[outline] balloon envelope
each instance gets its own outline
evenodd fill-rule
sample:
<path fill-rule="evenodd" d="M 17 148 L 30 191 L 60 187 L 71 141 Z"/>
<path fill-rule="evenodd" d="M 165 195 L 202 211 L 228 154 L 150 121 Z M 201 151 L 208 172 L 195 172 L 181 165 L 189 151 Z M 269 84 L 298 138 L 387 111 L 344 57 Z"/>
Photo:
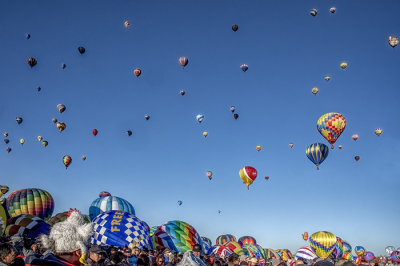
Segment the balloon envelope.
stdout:
<path fill-rule="evenodd" d="M 318 258 L 317 256 L 311 248 L 311 247 L 308 246 L 300 248 L 296 253 L 295 256 L 296 259 L 302 259 L 306 261 L 306 262 Z"/>
<path fill-rule="evenodd" d="M 131 204 L 127 201 L 126 200 L 119 197 L 113 196 L 100 196 L 100 197 L 93 201 L 89 209 L 89 216 L 92 220 L 101 213 L 103 212 L 114 211 L 121 211 L 129 213 L 133 215 L 135 215 L 135 210 Z"/>
<path fill-rule="evenodd" d="M 317 166 L 317 170 L 319 169 L 319 165 L 326 159 L 329 153 L 329 148 L 325 145 L 321 143 L 314 143 L 307 147 L 306 152 L 307 157 Z"/>
<path fill-rule="evenodd" d="M 44 234 L 50 234 L 50 225 L 40 218 L 36 216 L 27 214 L 24 214 L 10 219 L 7 226 L 5 230 L 5 234 L 9 236 L 19 235 L 20 236 L 32 239 L 36 239 L 39 235 Z"/>
<path fill-rule="evenodd" d="M 346 120 L 342 114 L 333 112 L 331 113 L 327 113 L 323 115 L 318 119 L 317 124 L 317 129 L 324 138 L 331 144 L 331 145 L 333 149 L 333 145 L 345 129 L 346 125 Z"/>
<path fill-rule="evenodd" d="M 335 235 L 332 233 L 324 231 L 320 231 L 311 235 L 309 239 L 310 245 L 312 249 L 318 257 L 319 257 L 323 259 L 327 259 L 334 249 L 337 240 Z"/>
<path fill-rule="evenodd" d="M 217 237 L 216 241 L 216 245 L 223 245 L 227 243 L 228 242 L 232 241 L 236 241 L 236 239 L 233 235 L 227 234 L 223 235 L 221 235 Z"/>

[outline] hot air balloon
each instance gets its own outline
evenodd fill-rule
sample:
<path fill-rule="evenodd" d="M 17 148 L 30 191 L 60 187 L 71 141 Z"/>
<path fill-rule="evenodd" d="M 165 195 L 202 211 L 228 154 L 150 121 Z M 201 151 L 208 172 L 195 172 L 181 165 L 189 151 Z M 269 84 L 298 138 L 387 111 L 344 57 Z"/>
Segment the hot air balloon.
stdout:
<path fill-rule="evenodd" d="M 329 153 L 329 148 L 325 145 L 321 143 L 315 143 L 308 146 L 308 148 L 306 150 L 306 154 L 309 159 L 317 166 L 317 170 L 319 170 L 319 166 L 327 157 Z"/>
<path fill-rule="evenodd" d="M 294 144 L 295 143 L 289 143 L 289 147 L 292 148 L 293 148 Z"/>
<path fill-rule="evenodd" d="M 24 120 L 20 117 L 17 117 L 16 120 L 17 124 L 21 124 L 23 121 Z"/>
<path fill-rule="evenodd" d="M 22 145 L 26 142 L 25 141 L 22 137 L 20 140 L 20 144 Z"/>
<path fill-rule="evenodd" d="M 235 106 L 232 106 L 231 105 L 230 110 L 232 113 L 235 112 L 236 108 Z"/>
<path fill-rule="evenodd" d="M 134 73 L 136 77 L 139 77 L 140 76 L 142 71 L 140 70 L 142 69 L 137 68 L 135 70 L 134 68 Z"/>
<path fill-rule="evenodd" d="M 146 114 L 145 114 L 144 118 L 147 120 L 151 119 L 150 118 L 150 115 Z"/>
<path fill-rule="evenodd" d="M 360 159 L 360 156 L 355 156 L 354 158 L 357 163 Z"/>
<path fill-rule="evenodd" d="M 63 164 L 65 165 L 66 169 L 69 167 L 72 162 L 72 158 L 68 155 L 65 155 L 63 158 Z"/>
<path fill-rule="evenodd" d="M 94 228 L 94 233 L 91 239 L 91 243 L 97 245 L 104 245 L 120 247 L 127 247 L 131 249 L 135 247 L 141 249 L 145 248 L 152 249 L 152 242 L 150 236 L 150 232 L 146 227 L 145 223 L 134 215 L 126 212 L 112 210 L 98 215 L 93 221 Z"/>
<path fill-rule="evenodd" d="M 209 238 L 205 237 L 201 237 L 202 242 L 205 242 L 211 246 L 212 246 L 212 242 Z"/>
<path fill-rule="evenodd" d="M 339 145 L 338 148 L 341 149 L 342 149 L 342 145 Z"/>
<path fill-rule="evenodd" d="M 97 129 L 93 129 L 92 132 L 92 133 L 95 137 L 96 135 L 97 137 L 98 131 Z"/>
<path fill-rule="evenodd" d="M 99 197 L 106 197 L 111 196 L 111 193 L 110 193 L 106 191 L 102 191 L 99 193 Z"/>
<path fill-rule="evenodd" d="M 388 42 L 391 47 L 394 48 L 399 44 L 399 38 L 394 36 L 389 36 L 389 38 Z"/>
<path fill-rule="evenodd" d="M 332 251 L 331 256 L 333 259 L 337 259 L 342 258 L 343 252 L 343 243 L 341 238 L 340 237 L 336 237 L 337 240 L 335 246 L 334 250 Z"/>
<path fill-rule="evenodd" d="M 336 7 L 332 7 L 331 6 L 330 11 L 332 14 L 336 12 Z"/>
<path fill-rule="evenodd" d="M 1 203 L 0 206 L 0 236 L 2 236 L 4 232 L 5 228 L 6 230 L 7 220 L 7 216 L 6 211 L 2 205 Z"/>
<path fill-rule="evenodd" d="M 40 143 L 43 139 L 43 137 L 42 136 L 38 136 L 37 138 Z"/>
<path fill-rule="evenodd" d="M 325 81 L 330 81 L 331 77 L 328 75 L 324 77 Z"/>
<path fill-rule="evenodd" d="M 207 171 L 206 174 L 210 181 L 212 178 L 213 172 L 211 171 Z"/>
<path fill-rule="evenodd" d="M 37 64 L 37 60 L 35 58 L 31 57 L 30 56 L 27 60 L 28 63 L 31 68 L 33 67 Z"/>
<path fill-rule="evenodd" d="M 237 120 L 239 116 L 236 112 L 235 114 L 234 112 L 233 117 L 236 121 Z"/>
<path fill-rule="evenodd" d="M 8 137 L 8 132 L 4 132 L 3 135 L 4 137 Z"/>
<path fill-rule="evenodd" d="M 239 175 L 243 182 L 247 187 L 249 190 L 249 186 L 253 183 L 257 176 L 257 170 L 254 168 L 250 166 L 246 166 L 239 170 Z"/>
<path fill-rule="evenodd" d="M 129 28 L 130 26 L 130 22 L 126 20 L 124 23 L 125 28 Z"/>
<path fill-rule="evenodd" d="M 335 247 L 336 241 L 337 241 L 336 236 L 332 233 L 324 231 L 320 231 L 311 235 L 309 239 L 310 245 L 312 249 L 319 258 L 325 259 L 329 257 Z"/>
<path fill-rule="evenodd" d="M 8 144 L 9 143 L 9 139 L 4 139 L 5 144 Z"/>
<path fill-rule="evenodd" d="M 310 16 L 311 14 L 314 18 L 316 16 L 318 12 L 317 9 L 313 9 L 310 11 Z"/>
<path fill-rule="evenodd" d="M 277 251 L 276 249 L 276 254 L 277 252 L 280 256 L 281 260 L 286 261 L 290 260 L 294 257 L 293 256 L 290 251 L 291 250 L 285 249 L 278 249 Z"/>
<path fill-rule="evenodd" d="M 53 212 L 54 208 L 54 201 L 50 193 L 44 190 L 35 188 L 30 188 L 28 189 L 23 189 L 12 192 L 7 198 L 6 203 L 7 209 L 10 217 L 16 217 L 23 214 L 28 214 L 37 216 L 47 221 L 51 216 Z"/>
<path fill-rule="evenodd" d="M 390 256 L 396 249 L 394 246 L 387 246 L 385 249 L 386 254 Z"/>
<path fill-rule="evenodd" d="M 246 72 L 248 69 L 248 65 L 246 64 L 242 64 L 240 67 L 243 72 Z"/>
<path fill-rule="evenodd" d="M 209 256 L 211 251 L 212 245 L 213 244 L 210 244 L 202 239 L 204 238 L 202 236 L 201 238 L 202 242 L 201 243 L 203 253 L 208 256 L 208 254 Z"/>
<path fill-rule="evenodd" d="M 347 62 L 342 62 L 340 65 L 340 67 L 344 70 L 347 68 L 348 64 Z"/>
<path fill-rule="evenodd" d="M 220 210 L 218 210 L 218 214 L 221 214 L 222 211 Z"/>
<path fill-rule="evenodd" d="M 64 63 L 62 63 L 61 68 L 64 69 L 66 68 L 66 64 Z"/>
<path fill-rule="evenodd" d="M 9 146 L 6 150 L 9 154 L 12 150 Z"/>
<path fill-rule="evenodd" d="M 302 247 L 296 252 L 295 256 L 296 260 L 301 259 L 305 261 L 306 262 L 308 262 L 318 258 L 317 256 L 311 248 L 312 247 Z"/>
<path fill-rule="evenodd" d="M 66 124 L 62 122 L 57 122 L 56 127 L 57 125 L 58 130 L 61 132 L 66 129 Z"/>
<path fill-rule="evenodd" d="M 135 215 L 135 210 L 133 206 L 126 200 L 122 198 L 114 196 L 105 196 L 107 197 L 100 196 L 100 197 L 94 200 L 91 205 L 89 209 L 89 215 L 91 219 L 92 220 L 101 213 L 111 211 L 122 211 Z"/>
<path fill-rule="evenodd" d="M 184 90 L 180 90 L 180 95 L 183 95 L 181 96 L 185 95 L 186 91 Z"/>
<path fill-rule="evenodd" d="M 364 247 L 360 246 L 356 246 L 354 249 L 355 252 L 358 257 L 363 257 L 365 252 L 366 251 Z"/>
<path fill-rule="evenodd" d="M 183 202 L 180 200 L 177 202 L 178 206 L 181 206 Z"/>
<path fill-rule="evenodd" d="M 52 122 L 55 123 L 59 122 L 58 121 L 56 118 L 52 118 Z"/>
<path fill-rule="evenodd" d="M 225 246 L 235 253 L 239 255 L 245 255 L 245 251 L 244 251 L 239 243 L 235 241 L 230 241 L 228 242 L 227 242 L 223 245 Z"/>
<path fill-rule="evenodd" d="M 85 49 L 84 47 L 80 46 L 79 45 L 78 50 L 80 54 L 84 54 L 86 50 Z"/>
<path fill-rule="evenodd" d="M 62 104 L 58 104 L 57 107 L 58 111 L 61 113 L 62 113 L 66 110 L 66 106 Z"/>
<path fill-rule="evenodd" d="M 394 251 L 393 251 L 390 256 L 392 260 L 398 263 L 400 263 L 400 251 L 398 250 Z"/>
<path fill-rule="evenodd" d="M 302 234 L 302 236 L 303 240 L 307 241 L 308 239 L 308 232 L 304 232 L 304 234 Z"/>
<path fill-rule="evenodd" d="M 9 188 L 9 187 L 4 185 L 0 185 L 0 197 L 6 194 L 7 192 L 8 194 Z M 1 234 L 1 229 L 0 232 Z"/>
<path fill-rule="evenodd" d="M 213 256 L 217 255 L 221 258 L 224 259 L 229 257 L 233 252 L 232 250 L 231 250 L 227 247 L 223 245 L 214 245 L 211 249 L 210 253 L 212 257 Z"/>
<path fill-rule="evenodd" d="M 237 31 L 239 27 L 238 26 L 237 24 L 233 24 L 232 27 L 232 29 L 235 33 Z"/>
<path fill-rule="evenodd" d="M 204 115 L 200 114 L 199 113 L 196 117 L 196 119 L 200 124 L 204 119 Z"/>
<path fill-rule="evenodd" d="M 129 137 L 130 136 L 132 135 L 132 131 L 131 130 L 127 130 L 126 133 Z"/>
<path fill-rule="evenodd" d="M 352 138 L 354 141 L 358 140 L 359 136 L 358 134 L 354 134 L 353 133 Z"/>
<path fill-rule="evenodd" d="M 39 92 L 41 91 L 41 87 L 39 85 L 37 88 L 38 93 Z"/>
<path fill-rule="evenodd" d="M 380 136 L 382 134 L 383 130 L 379 128 L 378 128 L 373 132 L 378 136 Z"/>
<path fill-rule="evenodd" d="M 320 90 L 316 87 L 313 87 L 315 88 L 312 88 L 312 92 L 315 96 L 319 91 Z"/>
<path fill-rule="evenodd" d="M 31 36 L 28 32 L 26 35 L 26 39 L 30 39 Z"/>
<path fill-rule="evenodd" d="M 363 259 L 367 261 L 368 262 L 369 262 L 375 259 L 374 253 L 369 251 L 365 252 L 365 253 L 363 257 Z"/>
<path fill-rule="evenodd" d="M 333 150 L 334 144 L 345 129 L 346 125 L 346 121 L 345 117 L 341 114 L 332 112 L 333 113 L 327 113 L 323 115 L 318 119 L 317 124 L 317 128 L 321 135 L 331 144 L 331 147 Z"/>
<path fill-rule="evenodd" d="M 262 147 L 261 149 L 261 146 L 256 146 L 256 149 L 258 152 L 261 151 Z"/>
<path fill-rule="evenodd" d="M 184 68 L 186 65 L 187 67 L 188 62 L 188 58 L 184 57 L 180 57 L 179 60 L 178 59 L 180 65 Z"/>
<path fill-rule="evenodd" d="M 265 176 L 265 180 L 268 181 L 269 180 L 269 176 Z"/>
<path fill-rule="evenodd" d="M 229 234 L 224 234 L 226 235 L 221 235 L 217 237 L 216 241 L 216 245 L 225 245 L 227 242 L 234 241 L 236 242 L 236 238 L 233 235 Z"/>
<path fill-rule="evenodd" d="M 256 239 L 254 237 L 250 236 L 243 236 L 238 239 L 238 243 L 242 246 L 246 244 L 251 244 L 256 245 L 257 243 Z"/>
<path fill-rule="evenodd" d="M 40 218 L 33 215 L 28 214 L 24 214 L 11 218 L 8 222 L 8 224 L 5 230 L 5 234 L 8 236 L 18 236 L 30 239 L 36 239 L 42 234 L 48 235 L 50 232 L 50 225 Z"/>
<path fill-rule="evenodd" d="M 86 156 L 84 155 L 82 155 L 81 158 L 84 162 L 86 160 Z"/>
<path fill-rule="evenodd" d="M 204 137 L 206 138 L 208 136 L 208 132 L 204 131 L 203 134 Z"/>
<path fill-rule="evenodd" d="M 351 253 L 352 248 L 350 244 L 347 242 L 343 240 L 342 241 L 343 249 L 343 253 L 349 252 Z"/>
<path fill-rule="evenodd" d="M 46 147 L 48 146 L 48 141 L 44 140 L 42 143 L 43 146 Z"/>

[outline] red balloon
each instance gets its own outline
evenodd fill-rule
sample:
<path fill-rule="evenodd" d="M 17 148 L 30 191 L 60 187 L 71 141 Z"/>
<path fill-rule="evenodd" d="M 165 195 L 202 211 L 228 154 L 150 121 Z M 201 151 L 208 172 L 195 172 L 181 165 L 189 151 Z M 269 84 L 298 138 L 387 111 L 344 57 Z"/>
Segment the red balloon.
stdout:
<path fill-rule="evenodd" d="M 92 132 L 95 137 L 98 133 L 98 130 L 97 129 L 93 129 L 93 131 Z"/>

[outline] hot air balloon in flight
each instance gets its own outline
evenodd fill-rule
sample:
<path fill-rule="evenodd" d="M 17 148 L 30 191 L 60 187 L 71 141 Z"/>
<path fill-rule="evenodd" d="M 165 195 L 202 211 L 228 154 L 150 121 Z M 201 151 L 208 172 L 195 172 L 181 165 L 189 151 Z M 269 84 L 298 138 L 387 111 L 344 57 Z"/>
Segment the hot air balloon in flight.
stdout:
<path fill-rule="evenodd" d="M 146 114 L 145 114 L 144 118 L 147 120 L 151 119 L 150 118 L 150 115 Z"/>
<path fill-rule="evenodd" d="M 328 75 L 324 77 L 325 81 L 330 81 L 331 77 Z"/>
<path fill-rule="evenodd" d="M 341 149 L 342 149 L 342 145 L 339 145 L 338 148 Z"/>
<path fill-rule="evenodd" d="M 204 115 L 200 114 L 199 113 L 196 117 L 196 119 L 200 124 L 204 119 Z"/>
<path fill-rule="evenodd" d="M 21 124 L 23 121 L 24 120 L 20 117 L 17 117 L 16 120 L 17 124 Z"/>
<path fill-rule="evenodd" d="M 380 136 L 382 134 L 383 130 L 379 128 L 378 128 L 373 132 L 378 136 Z"/>
<path fill-rule="evenodd" d="M 293 148 L 294 144 L 295 143 L 289 143 L 289 147 L 292 148 Z"/>
<path fill-rule="evenodd" d="M 253 183 L 257 176 L 257 170 L 254 168 L 250 166 L 246 166 L 239 170 L 239 175 L 243 182 L 247 187 L 249 190 L 249 186 Z"/>
<path fill-rule="evenodd" d="M 394 36 L 389 36 L 389 38 L 388 42 L 391 47 L 394 48 L 399 44 L 399 38 Z"/>
<path fill-rule="evenodd" d="M 27 60 L 28 63 L 31 68 L 33 67 L 37 64 L 37 60 L 35 58 L 31 57 L 30 56 Z"/>
<path fill-rule="evenodd" d="M 26 35 L 26 39 L 30 39 L 31 36 L 28 32 Z"/>
<path fill-rule="evenodd" d="M 37 88 L 38 93 L 39 92 L 41 91 L 41 87 L 39 85 Z"/>
<path fill-rule="evenodd" d="M 9 139 L 4 139 L 5 144 L 8 144 L 9 143 Z"/>
<path fill-rule="evenodd" d="M 12 150 L 9 146 L 6 150 L 9 154 Z"/>
<path fill-rule="evenodd" d="M 235 106 L 232 106 L 231 105 L 230 110 L 232 113 L 235 112 L 236 108 Z"/>
<path fill-rule="evenodd" d="M 43 137 L 42 136 L 38 136 L 37 138 L 40 143 L 43 139 Z"/>
<path fill-rule="evenodd" d="M 355 156 L 354 158 L 357 163 L 360 159 L 360 156 Z"/>
<path fill-rule="evenodd" d="M 183 95 L 181 96 L 185 95 L 186 91 L 184 90 L 180 90 L 180 95 Z"/>
<path fill-rule="evenodd" d="M 302 236 L 303 240 L 307 241 L 309 236 L 308 237 L 308 232 L 304 232 L 304 234 L 302 234 Z"/>
<path fill-rule="evenodd" d="M 96 135 L 97 137 L 98 131 L 97 129 L 93 129 L 92 132 L 92 133 L 95 137 Z"/>
<path fill-rule="evenodd" d="M 177 202 L 178 206 L 181 206 L 183 202 L 180 200 Z"/>
<path fill-rule="evenodd" d="M 234 112 L 233 117 L 236 121 L 237 120 L 239 116 L 236 112 L 235 114 Z"/>
<path fill-rule="evenodd" d="M 265 176 L 265 180 L 268 181 L 270 177 L 269 176 Z"/>
<path fill-rule="evenodd" d="M 132 131 L 131 130 L 127 130 L 126 133 L 129 137 L 130 136 L 132 135 Z"/>
<path fill-rule="evenodd" d="M 312 88 L 312 92 L 314 95 L 318 94 L 319 90 L 317 87 L 313 87 L 315 88 Z"/>
<path fill-rule="evenodd" d="M 127 19 L 124 23 L 125 28 L 129 28 L 131 24 L 130 23 Z"/>
<path fill-rule="evenodd" d="M 8 132 L 4 132 L 3 135 L 4 137 L 8 137 Z"/>
<path fill-rule="evenodd" d="M 140 76 L 142 72 L 141 69 L 137 68 L 135 70 L 134 68 L 134 73 L 136 77 L 139 77 Z"/>
<path fill-rule="evenodd" d="M 204 137 L 206 138 L 208 136 L 208 132 L 204 131 L 203 134 Z"/>
<path fill-rule="evenodd" d="M 66 169 L 69 167 L 72 162 L 72 160 L 71 156 L 67 155 L 66 154 L 63 158 L 63 164 L 65 165 Z"/>
<path fill-rule="evenodd" d="M 187 67 L 188 62 L 188 58 L 184 57 L 180 57 L 179 60 L 178 59 L 180 65 L 184 68 L 186 65 Z"/>
<path fill-rule="evenodd" d="M 207 171 L 206 174 L 210 181 L 212 178 L 213 172 L 211 171 Z"/>
<path fill-rule="evenodd" d="M 337 140 L 344 130 L 346 126 L 346 120 L 344 116 L 342 114 L 333 112 L 331 113 L 327 113 L 323 115 L 318 119 L 317 124 L 317 128 L 321 135 L 331 144 L 331 148 L 333 149 L 333 145 Z"/>
<path fill-rule="evenodd" d="M 78 50 L 80 54 L 84 54 L 86 50 L 85 49 L 84 47 L 80 46 L 79 45 Z"/>
<path fill-rule="evenodd" d="M 314 17 L 316 16 L 318 12 L 317 9 L 313 8 L 315 9 L 313 9 L 310 11 L 310 15 Z"/>
<path fill-rule="evenodd" d="M 242 64 L 240 67 L 243 72 L 246 72 L 248 69 L 248 65 L 246 64 Z"/>
<path fill-rule="evenodd" d="M 334 249 L 337 241 L 336 236 L 332 233 L 324 231 L 320 231 L 315 233 L 310 236 L 309 241 L 310 245 L 312 249 L 318 257 L 319 257 L 323 259 L 327 259 Z"/>
<path fill-rule="evenodd" d="M 332 13 L 332 14 L 336 12 L 336 7 L 331 7 L 330 9 L 330 13 Z"/>
<path fill-rule="evenodd" d="M 82 155 L 81 158 L 84 162 L 86 160 L 86 156 L 84 155 Z"/>
<path fill-rule="evenodd" d="M 59 122 L 58 121 L 56 118 L 52 118 L 52 122 L 55 123 Z"/>
<path fill-rule="evenodd" d="M 25 141 L 22 137 L 20 140 L 20 144 L 22 145 L 26 142 Z"/>
<path fill-rule="evenodd" d="M 232 29 L 235 33 L 237 31 L 239 27 L 238 26 L 237 24 L 233 24 L 232 27 Z"/>
<path fill-rule="evenodd" d="M 61 68 L 64 69 L 66 68 L 66 64 L 64 63 L 62 63 Z"/>
<path fill-rule="evenodd" d="M 56 127 L 57 125 L 58 130 L 61 132 L 66 129 L 66 124 L 62 122 L 57 122 Z"/>
<path fill-rule="evenodd" d="M 347 68 L 348 64 L 347 62 L 342 62 L 340 65 L 340 67 L 344 70 Z"/>
<path fill-rule="evenodd" d="M 352 138 L 354 141 L 358 140 L 359 136 L 358 134 L 354 134 L 353 133 Z"/>
<path fill-rule="evenodd" d="M 261 151 L 262 147 L 260 146 L 256 146 L 256 149 L 258 152 Z"/>
<path fill-rule="evenodd" d="M 44 140 L 42 143 L 43 146 L 46 147 L 48 146 L 48 141 Z"/>
<path fill-rule="evenodd" d="M 317 166 L 317 170 L 319 170 L 319 166 L 327 157 L 329 153 L 329 148 L 325 145 L 321 143 L 315 143 L 308 146 L 308 148 L 306 150 L 306 154 L 309 159 Z"/>
<path fill-rule="evenodd" d="M 62 113 L 66 110 L 66 106 L 62 104 L 58 104 L 57 107 L 58 111 L 61 113 Z"/>
<path fill-rule="evenodd" d="M 386 254 L 390 256 L 396 249 L 394 246 L 387 246 L 385 249 Z"/>

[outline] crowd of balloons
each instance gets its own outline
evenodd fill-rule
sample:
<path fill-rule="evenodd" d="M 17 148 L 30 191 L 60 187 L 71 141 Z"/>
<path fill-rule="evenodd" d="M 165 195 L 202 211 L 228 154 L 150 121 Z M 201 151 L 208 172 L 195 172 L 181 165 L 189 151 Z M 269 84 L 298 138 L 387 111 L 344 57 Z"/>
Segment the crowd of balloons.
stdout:
<path fill-rule="evenodd" d="M 84 215 L 85 223 L 93 223 L 94 232 L 91 238 L 91 244 L 121 247 L 135 247 L 162 250 L 167 248 L 178 253 L 184 253 L 192 250 L 195 244 L 200 244 L 205 255 L 216 255 L 225 258 L 233 253 L 255 257 L 261 261 L 273 258 L 287 261 L 294 258 L 309 261 L 319 258 L 324 259 L 330 258 L 334 259 L 343 258 L 352 261 L 357 264 L 364 262 L 377 262 L 391 260 L 400 263 L 400 250 L 390 246 L 386 247 L 386 256 L 375 256 L 374 253 L 361 246 L 352 247 L 348 242 L 330 232 L 323 231 L 315 232 L 310 237 L 307 231 L 302 234 L 302 239 L 306 242 L 304 246 L 299 248 L 293 255 L 289 249 L 279 249 L 263 248 L 253 236 L 243 236 L 237 239 L 231 233 L 218 236 L 214 243 L 207 237 L 203 236 L 191 225 L 185 222 L 176 220 L 169 221 L 161 225 L 151 227 L 144 221 L 137 217 L 133 205 L 126 200 L 112 195 L 108 192 L 102 191 L 89 207 L 89 215 Z M 49 234 L 52 226 L 63 221 L 68 217 L 69 211 L 62 212 L 52 216 L 54 208 L 54 200 L 50 193 L 41 189 L 21 189 L 11 193 L 6 199 L 2 199 L 2 205 L 0 205 L 0 235 L 12 236 L 17 235 L 34 239 L 43 234 Z M 0 190 L 2 194 L 6 194 L 9 189 L 5 186 L 1 186 Z M 244 167 L 243 172 L 247 171 Z M 182 204 L 181 200 L 178 204 Z"/>

